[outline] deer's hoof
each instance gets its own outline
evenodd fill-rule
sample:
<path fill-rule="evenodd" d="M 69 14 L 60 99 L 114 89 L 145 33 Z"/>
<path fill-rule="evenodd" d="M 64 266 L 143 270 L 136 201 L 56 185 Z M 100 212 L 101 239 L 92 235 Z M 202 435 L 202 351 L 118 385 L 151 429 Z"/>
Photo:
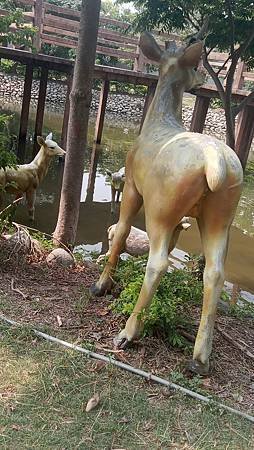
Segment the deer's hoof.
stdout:
<path fill-rule="evenodd" d="M 204 364 L 199 361 L 195 360 L 192 360 L 188 362 L 187 366 L 187 370 L 188 370 L 193 373 L 198 375 L 205 376 L 209 374 L 209 363 Z"/>
<path fill-rule="evenodd" d="M 120 333 L 113 339 L 114 347 L 117 349 L 121 350 L 125 350 L 128 346 L 130 342 L 131 341 L 128 341 L 127 337 L 122 336 L 121 338 L 121 333 Z"/>
<path fill-rule="evenodd" d="M 97 283 L 93 284 L 90 288 L 90 293 L 94 296 L 95 296 L 99 297 L 104 295 L 108 292 L 110 292 L 111 288 L 111 281 L 104 283 L 100 285 Z"/>

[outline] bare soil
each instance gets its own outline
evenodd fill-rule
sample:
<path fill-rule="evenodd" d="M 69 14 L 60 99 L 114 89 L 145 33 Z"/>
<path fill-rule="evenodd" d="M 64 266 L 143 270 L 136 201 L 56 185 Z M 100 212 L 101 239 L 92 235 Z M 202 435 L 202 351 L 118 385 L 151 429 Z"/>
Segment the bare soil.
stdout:
<path fill-rule="evenodd" d="M 8 261 L 0 268 L 0 309 L 3 314 L 17 321 L 34 325 L 43 330 L 49 327 L 52 334 L 63 336 L 67 340 L 86 346 L 92 344 L 98 352 L 106 354 L 112 353 L 115 358 L 168 379 L 173 371 L 184 375 L 187 385 L 196 389 L 190 384 L 196 382 L 185 370 L 186 363 L 191 358 L 191 351 L 172 348 L 163 337 L 158 335 L 144 338 L 125 351 L 113 350 L 113 338 L 124 324 L 124 318 L 112 312 L 110 308 L 112 300 L 112 295 L 100 298 L 91 298 L 88 291 L 89 287 L 99 276 L 98 267 L 92 263 L 78 264 L 75 268 L 66 269 L 58 267 L 48 266 L 44 259 L 33 261 L 22 260 L 14 262 Z M 253 412 L 254 406 L 254 359 L 247 354 L 247 350 L 253 354 L 254 342 L 254 335 L 253 318 L 241 319 L 229 316 L 224 313 L 219 312 L 215 332 L 211 375 L 201 380 L 197 387 L 207 394 L 214 395 L 234 406 L 245 411 Z M 199 317 L 200 310 L 190 310 L 190 316 Z M 235 345 L 236 342 L 242 346 L 242 350 Z M 229 335 L 230 339 L 226 338 L 223 331 Z"/>

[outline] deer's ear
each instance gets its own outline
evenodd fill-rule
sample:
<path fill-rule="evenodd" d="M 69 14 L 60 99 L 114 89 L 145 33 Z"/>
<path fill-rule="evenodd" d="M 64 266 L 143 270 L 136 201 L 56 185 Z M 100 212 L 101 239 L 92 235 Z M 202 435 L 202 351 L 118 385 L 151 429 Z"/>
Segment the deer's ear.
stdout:
<path fill-rule="evenodd" d="M 163 53 L 159 46 L 155 40 L 152 34 L 148 32 L 143 32 L 140 37 L 139 45 L 144 55 L 149 59 L 156 62 L 159 62 Z"/>
<path fill-rule="evenodd" d="M 53 136 L 51 131 L 48 136 L 47 135 L 46 140 L 52 140 Z"/>
<path fill-rule="evenodd" d="M 42 136 L 37 136 L 37 143 L 41 146 L 45 145 L 45 142 Z"/>
<path fill-rule="evenodd" d="M 112 172 L 107 169 L 106 168 L 106 173 L 110 178 L 112 176 Z"/>
<path fill-rule="evenodd" d="M 203 42 L 199 41 L 199 42 L 194 43 L 185 49 L 183 54 L 182 54 L 178 60 L 179 65 L 184 68 L 184 67 L 189 68 L 193 67 L 197 67 L 203 50 Z"/>

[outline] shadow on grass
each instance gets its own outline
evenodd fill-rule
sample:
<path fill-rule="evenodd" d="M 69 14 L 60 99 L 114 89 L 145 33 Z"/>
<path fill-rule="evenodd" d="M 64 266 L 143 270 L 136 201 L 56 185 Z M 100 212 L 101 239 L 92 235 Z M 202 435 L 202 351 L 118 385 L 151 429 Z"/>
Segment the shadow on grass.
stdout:
<path fill-rule="evenodd" d="M 252 425 L 245 421 L 211 408 L 168 391 L 98 362 L 93 362 L 76 352 L 63 349 L 33 337 L 29 329 L 5 326 L 0 323 L 1 342 L 0 353 L 0 389 L 2 406 L 0 413 L 0 447 L 4 449 L 120 449 L 212 449 L 250 449 L 252 440 Z M 89 413 L 85 412 L 86 403 L 95 392 L 99 393 L 101 399 L 98 407 Z"/>

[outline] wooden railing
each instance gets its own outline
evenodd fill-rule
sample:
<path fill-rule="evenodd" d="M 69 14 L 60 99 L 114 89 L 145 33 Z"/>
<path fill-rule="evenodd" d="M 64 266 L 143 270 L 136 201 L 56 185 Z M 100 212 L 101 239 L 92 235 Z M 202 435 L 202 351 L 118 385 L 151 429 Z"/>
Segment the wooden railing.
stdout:
<path fill-rule="evenodd" d="M 35 37 L 34 42 L 34 46 L 38 52 L 43 52 L 43 44 L 47 44 L 57 46 L 71 48 L 76 48 L 78 39 L 80 12 L 70 8 L 65 8 L 54 5 L 41 0 L 17 0 L 21 7 L 25 7 L 26 11 L 24 13 L 25 22 L 32 24 L 38 28 L 38 32 Z M 100 16 L 100 25 L 98 34 L 97 53 L 108 56 L 117 58 L 118 63 L 124 64 L 134 71 L 146 72 L 148 64 L 154 64 L 144 57 L 139 47 L 139 37 L 128 33 L 129 24 L 114 19 Z M 233 91 L 242 90 L 247 91 L 245 82 L 250 81 L 254 83 L 254 72 L 247 71 L 245 64 L 240 61 L 236 70 L 233 87 Z M 209 56 L 209 60 L 213 68 L 217 70 L 223 67 L 220 73 L 222 80 L 226 78 L 228 66 L 227 62 L 228 56 L 226 53 L 212 52 Z M 180 37 L 175 34 L 164 34 L 158 36 L 160 46 L 164 48 L 164 41 L 174 39 L 180 41 Z M 0 10 L 0 16 L 8 14 L 7 10 Z M 213 81 L 209 80 L 208 85 L 213 85 Z"/>

